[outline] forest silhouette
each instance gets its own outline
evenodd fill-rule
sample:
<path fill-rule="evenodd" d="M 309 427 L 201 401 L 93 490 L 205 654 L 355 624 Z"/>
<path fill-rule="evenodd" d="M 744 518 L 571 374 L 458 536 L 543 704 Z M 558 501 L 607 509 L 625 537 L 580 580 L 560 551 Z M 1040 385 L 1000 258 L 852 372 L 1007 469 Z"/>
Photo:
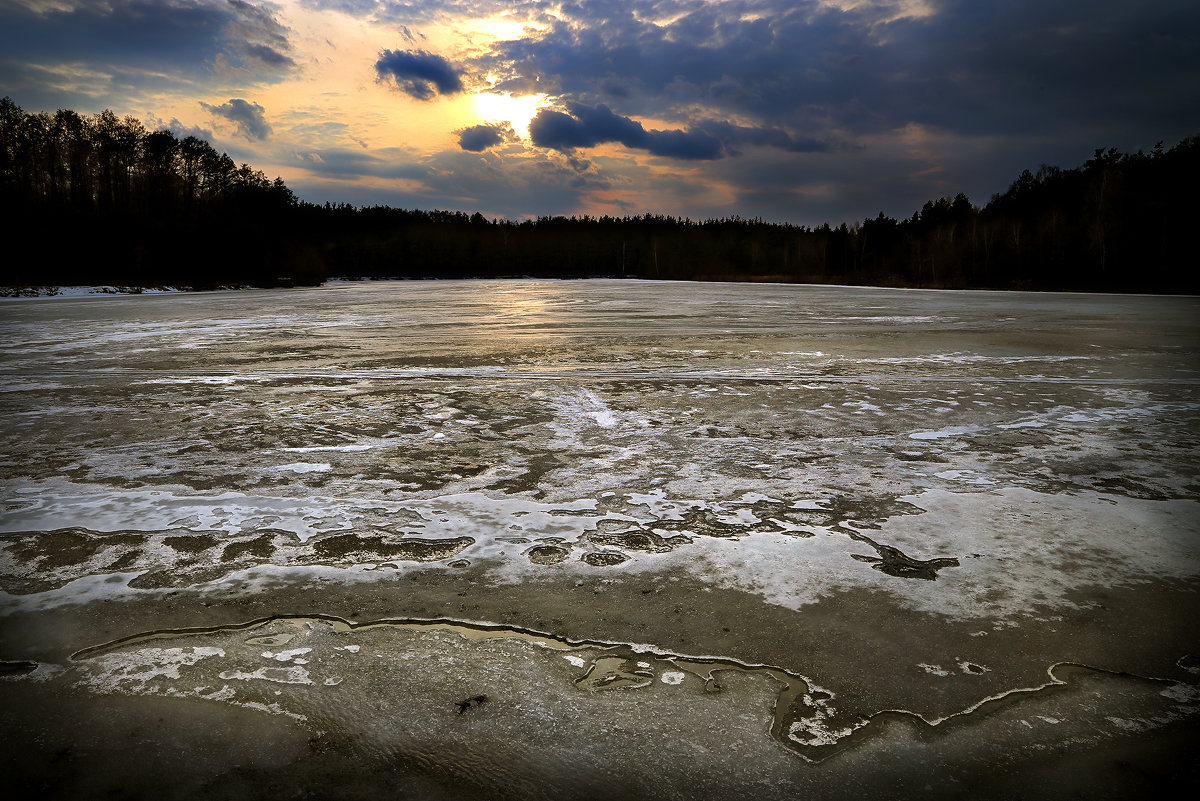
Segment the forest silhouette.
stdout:
<path fill-rule="evenodd" d="M 738 281 L 770 281 L 911 287 L 1168 292 L 1196 292 L 1200 287 L 1194 241 L 1200 168 L 1200 138 L 1190 136 L 1167 150 L 1160 144 L 1149 153 L 1099 149 L 1081 167 L 1028 170 L 981 208 L 962 194 L 928 201 L 907 220 L 880 215 L 854 224 L 799 226 L 732 217 L 699 221 L 660 215 L 621 217 L 545 217 L 515 222 L 456 211 L 427 211 L 301 202 L 279 177 L 273 180 L 193 136 L 180 139 L 168 130 L 150 131 L 134 117 L 119 118 L 109 110 L 89 117 L 70 111 L 26 113 L 8 97 L 0 101 L 0 210 L 7 233 L 0 283 L 7 286 L 72 285 L 169 286 L 200 289 L 231 285 L 276 286 L 319 284 L 328 278 L 609 277 Z"/>

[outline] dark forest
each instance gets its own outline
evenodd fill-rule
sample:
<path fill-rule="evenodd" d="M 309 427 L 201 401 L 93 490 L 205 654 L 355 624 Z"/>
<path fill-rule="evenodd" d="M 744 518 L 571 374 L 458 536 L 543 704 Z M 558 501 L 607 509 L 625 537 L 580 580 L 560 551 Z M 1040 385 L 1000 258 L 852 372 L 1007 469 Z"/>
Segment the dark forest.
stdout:
<path fill-rule="evenodd" d="M 0 208 L 5 240 L 0 285 L 106 285 L 187 287 L 316 285 L 328 278 L 602 277 L 827 283 L 915 287 L 1174 292 L 1200 291 L 1194 240 L 1200 179 L 1200 138 L 1190 137 L 1167 149 L 1158 144 L 1150 153 L 1099 149 L 1080 167 L 1027 170 L 980 208 L 962 194 L 928 201 L 907 220 L 880 215 L 850 225 L 808 227 L 732 217 L 700 221 L 653 215 L 634 217 L 546 217 L 519 222 L 454 211 L 426 211 L 302 202 L 284 183 L 218 152 L 206 140 L 147 130 L 138 120 L 106 111 L 90 117 L 71 111 L 27 113 L 7 98 L 0 100 Z"/>

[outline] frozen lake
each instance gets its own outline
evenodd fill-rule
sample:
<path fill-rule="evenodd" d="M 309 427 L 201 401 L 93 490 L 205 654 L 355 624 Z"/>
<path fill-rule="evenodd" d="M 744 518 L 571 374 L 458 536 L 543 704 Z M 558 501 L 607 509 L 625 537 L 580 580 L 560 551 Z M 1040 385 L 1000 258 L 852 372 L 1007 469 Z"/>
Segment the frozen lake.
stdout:
<path fill-rule="evenodd" d="M 1200 727 L 1200 299 L 619 281 L 342 283 L 311 290 L 0 300 L 0 661 L 0 725 L 27 743 L 9 755 L 13 786 L 68 797 L 104 795 L 119 786 L 131 797 L 260 797 L 266 788 L 320 788 L 322 796 L 444 798 L 650 798 L 1061 797 L 1072 792 L 1154 793 L 1172 780 L 1198 781 L 1186 764 Z M 170 782 L 144 768 L 148 757 L 169 766 Z"/>

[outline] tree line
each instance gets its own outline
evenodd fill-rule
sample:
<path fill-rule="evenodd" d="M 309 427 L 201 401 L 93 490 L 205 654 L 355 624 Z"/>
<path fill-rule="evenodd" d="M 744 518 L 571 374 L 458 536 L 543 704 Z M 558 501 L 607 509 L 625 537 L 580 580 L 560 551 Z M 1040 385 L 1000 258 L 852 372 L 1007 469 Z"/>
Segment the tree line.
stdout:
<path fill-rule="evenodd" d="M 2 282 L 9 285 L 80 284 L 172 285 L 202 287 L 230 284 L 270 285 L 282 281 L 320 282 L 324 266 L 301 245 L 293 245 L 288 235 L 296 227 L 297 199 L 281 179 L 269 180 L 263 173 L 218 152 L 205 140 L 189 135 L 181 140 L 168 130 L 150 131 L 134 117 L 119 118 L 109 110 L 87 117 L 70 110 L 26 114 L 8 97 L 0 99 L 0 212 L 7 232 Z"/>
<path fill-rule="evenodd" d="M 860 223 L 810 227 L 731 217 L 698 221 L 661 215 L 552 217 L 513 221 L 454 211 L 429 211 L 300 202 L 284 183 L 218 152 L 205 140 L 149 130 L 132 116 L 121 119 L 109 111 L 87 117 L 72 111 L 26 113 L 6 97 L 0 101 L 0 210 L 9 233 L 1 282 L 11 285 L 103 283 L 188 286 L 317 284 L 329 277 L 628 277 L 701 280 L 747 280 L 954 288 L 1001 288 L 1172 292 L 1200 290 L 1191 231 L 1199 206 L 1194 192 L 1200 176 L 1200 139 L 1191 136 L 1172 147 L 1130 154 L 1102 148 L 1080 167 L 1028 170 L 981 208 L 961 194 L 929 201 L 909 218 L 895 219 L 881 213 Z"/>

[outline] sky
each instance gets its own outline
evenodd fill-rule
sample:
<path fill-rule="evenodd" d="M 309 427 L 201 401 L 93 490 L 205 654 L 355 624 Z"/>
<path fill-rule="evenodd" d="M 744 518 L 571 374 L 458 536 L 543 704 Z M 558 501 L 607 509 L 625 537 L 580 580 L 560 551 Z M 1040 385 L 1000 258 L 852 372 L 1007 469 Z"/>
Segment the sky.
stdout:
<path fill-rule="evenodd" d="M 514 219 L 557 214 L 667 214 L 703 219 L 736 215 L 809 225 L 911 214 L 927 200 L 963 191 L 980 206 L 1027 168 L 1079 165 L 1101 146 L 1134 151 L 1200 134 L 1200 3 L 1195 0 L 526 0 L 0 0 L 0 92 L 28 111 L 112 111 L 182 135 L 200 135 L 234 158 L 285 180 L 304 201 L 470 211 Z"/>

